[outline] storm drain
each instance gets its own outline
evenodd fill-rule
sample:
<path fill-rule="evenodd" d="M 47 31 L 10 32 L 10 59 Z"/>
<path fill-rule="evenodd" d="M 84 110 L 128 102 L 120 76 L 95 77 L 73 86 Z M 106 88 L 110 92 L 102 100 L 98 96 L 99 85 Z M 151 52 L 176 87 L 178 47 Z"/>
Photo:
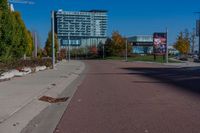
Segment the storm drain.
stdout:
<path fill-rule="evenodd" d="M 52 103 L 56 103 L 65 102 L 69 99 L 69 97 L 55 98 L 47 96 L 43 96 L 38 99 L 41 101 Z"/>

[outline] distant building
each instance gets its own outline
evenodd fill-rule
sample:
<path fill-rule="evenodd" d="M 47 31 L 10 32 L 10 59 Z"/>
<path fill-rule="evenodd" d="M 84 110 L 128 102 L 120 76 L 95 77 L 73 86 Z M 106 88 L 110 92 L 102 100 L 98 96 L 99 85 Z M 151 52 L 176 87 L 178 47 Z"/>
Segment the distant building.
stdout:
<path fill-rule="evenodd" d="M 133 46 L 132 49 L 133 47 L 132 53 L 139 54 L 149 54 L 153 53 L 153 35 L 139 35 L 137 36 L 129 37 L 128 40 L 132 45 Z"/>
<path fill-rule="evenodd" d="M 107 11 L 101 10 L 81 11 L 67 11 L 59 10 L 55 12 L 55 31 L 57 34 L 61 46 L 69 46 L 67 45 L 76 46 L 81 46 L 96 45 L 96 46 L 100 43 L 105 43 L 107 36 L 107 24 L 108 18 Z"/>
<path fill-rule="evenodd" d="M 179 55 L 177 54 L 181 53 L 172 46 L 168 46 L 168 53 L 171 55 Z"/>

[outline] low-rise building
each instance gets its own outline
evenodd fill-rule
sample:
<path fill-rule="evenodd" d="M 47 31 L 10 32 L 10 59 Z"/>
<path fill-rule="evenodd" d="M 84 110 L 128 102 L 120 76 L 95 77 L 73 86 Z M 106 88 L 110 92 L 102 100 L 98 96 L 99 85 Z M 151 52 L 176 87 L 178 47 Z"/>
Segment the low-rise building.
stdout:
<path fill-rule="evenodd" d="M 153 53 L 153 36 L 151 35 L 136 35 L 138 36 L 129 37 L 128 39 L 129 43 L 133 44 L 132 45 L 132 53 L 137 54 L 149 54 Z"/>

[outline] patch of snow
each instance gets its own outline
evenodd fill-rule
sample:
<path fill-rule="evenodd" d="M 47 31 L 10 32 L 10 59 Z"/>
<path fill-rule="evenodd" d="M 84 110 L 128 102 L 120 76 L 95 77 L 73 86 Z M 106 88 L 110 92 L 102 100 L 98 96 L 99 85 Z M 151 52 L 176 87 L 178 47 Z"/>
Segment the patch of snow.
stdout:
<path fill-rule="evenodd" d="M 30 74 L 32 72 L 31 68 L 26 67 L 21 70 L 26 74 Z"/>
<path fill-rule="evenodd" d="M 45 66 L 37 66 L 35 71 L 38 72 L 39 71 L 43 71 L 47 69 L 47 67 Z"/>
<path fill-rule="evenodd" d="M 0 80 L 4 80 L 13 78 L 15 75 L 15 73 L 20 72 L 17 70 L 10 70 L 12 71 L 5 72 L 1 74 L 0 79 Z"/>

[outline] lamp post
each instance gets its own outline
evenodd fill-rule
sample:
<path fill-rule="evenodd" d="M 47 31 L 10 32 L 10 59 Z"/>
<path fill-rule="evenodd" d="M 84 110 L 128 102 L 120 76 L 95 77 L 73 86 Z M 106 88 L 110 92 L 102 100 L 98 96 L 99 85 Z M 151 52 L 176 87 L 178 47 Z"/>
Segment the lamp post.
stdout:
<path fill-rule="evenodd" d="M 103 60 L 105 57 L 105 44 L 103 42 Z"/>
<path fill-rule="evenodd" d="M 54 42 L 55 44 L 54 37 L 54 12 L 53 10 L 51 16 L 52 14 L 52 67 L 54 70 L 55 66 L 55 46 Z"/>
<path fill-rule="evenodd" d="M 198 50 L 199 54 L 199 61 L 200 59 L 200 12 L 194 12 L 199 15 L 196 26 L 197 34 L 197 35 L 199 38 L 199 52 Z"/>
<path fill-rule="evenodd" d="M 72 60 L 71 59 L 70 47 L 71 43 L 70 38 L 70 30 L 68 33 L 68 61 Z M 68 27 L 70 27 L 70 22 L 68 22 Z M 67 49 L 67 46 L 66 44 L 66 48 Z M 67 57 L 67 55 L 66 55 L 66 59 Z M 67 54 L 67 51 L 67 50 L 66 51 Z"/>
<path fill-rule="evenodd" d="M 126 37 L 126 51 L 125 60 L 127 63 L 128 59 L 128 41 Z"/>
<path fill-rule="evenodd" d="M 34 32 L 34 57 L 37 58 L 37 54 L 38 52 L 37 49 L 38 51 L 38 46 L 37 42 L 38 42 L 37 38 L 37 34 L 38 33 Z"/>
<path fill-rule="evenodd" d="M 68 61 L 72 60 L 71 59 L 70 46 L 71 44 L 70 40 L 70 36 L 68 34 Z"/>
<path fill-rule="evenodd" d="M 166 63 L 168 63 L 168 28 L 166 28 Z"/>

